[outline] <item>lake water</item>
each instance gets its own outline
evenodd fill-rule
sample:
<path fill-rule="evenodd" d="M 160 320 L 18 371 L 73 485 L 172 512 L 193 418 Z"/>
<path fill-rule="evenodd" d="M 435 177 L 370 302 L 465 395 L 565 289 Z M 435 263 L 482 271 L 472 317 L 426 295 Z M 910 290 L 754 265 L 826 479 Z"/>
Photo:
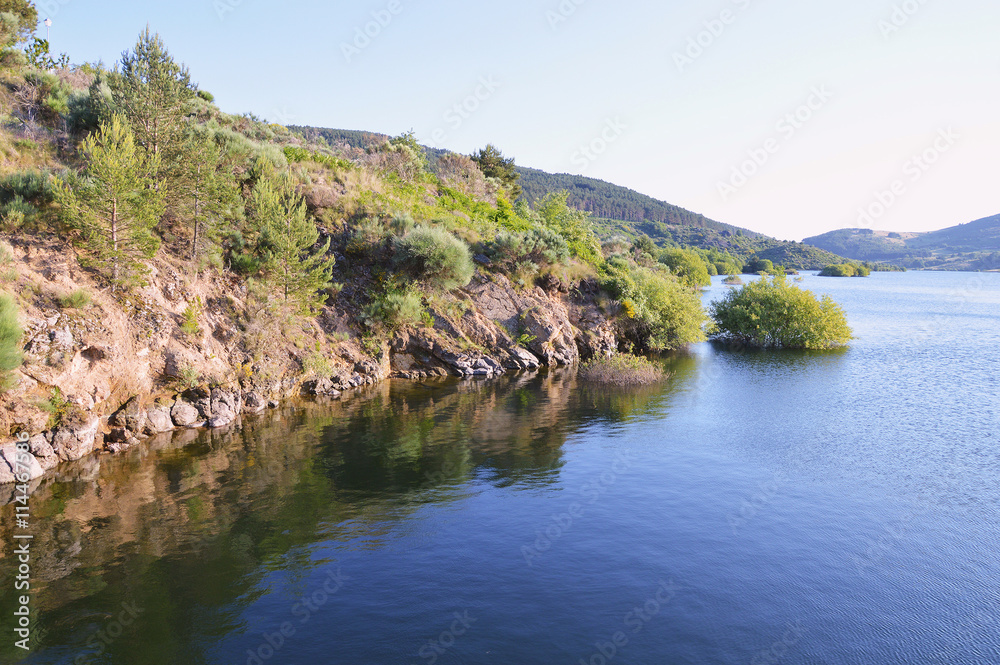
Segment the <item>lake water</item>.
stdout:
<path fill-rule="evenodd" d="M 39 648 L 26 657 L 13 644 L 12 506 L 2 508 L 2 659 L 29 663 L 204 664 L 664 664 L 1000 664 L 1000 274 L 910 273 L 843 279 L 804 276 L 802 286 L 832 295 L 845 308 L 857 339 L 844 351 L 742 353 L 704 344 L 667 361 L 673 377 L 661 387 L 628 391 L 587 388 L 566 369 L 485 381 L 391 382 L 335 403 L 292 405 L 246 421 L 239 432 L 185 432 L 76 468 L 76 477 L 44 482 L 32 492 L 34 625 Z M 706 302 L 725 290 L 716 277 Z"/>

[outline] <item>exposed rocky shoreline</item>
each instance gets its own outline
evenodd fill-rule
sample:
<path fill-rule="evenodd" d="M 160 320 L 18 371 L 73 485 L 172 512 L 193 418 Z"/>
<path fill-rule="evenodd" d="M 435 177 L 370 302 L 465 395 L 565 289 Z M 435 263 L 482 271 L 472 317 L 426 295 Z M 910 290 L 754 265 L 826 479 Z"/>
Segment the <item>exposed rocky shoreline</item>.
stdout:
<path fill-rule="evenodd" d="M 597 284 L 586 279 L 571 285 L 550 276 L 535 285 L 518 287 L 503 275 L 479 272 L 468 286 L 454 294 L 454 307 L 432 309 L 433 324 L 402 329 L 379 341 L 377 353 L 363 345 L 348 313 L 333 304 L 322 314 L 305 342 L 276 338 L 264 359 L 246 347 L 231 312 L 240 294 L 225 293 L 231 284 L 190 280 L 167 265 L 159 265 L 150 284 L 124 303 L 95 290 L 94 302 L 86 310 L 60 310 L 40 296 L 40 306 L 27 310 L 25 362 L 17 388 L 2 397 L 2 414 L 10 442 L 0 447 L 0 484 L 14 482 L 15 433 L 29 434 L 29 475 L 32 480 L 52 473 L 59 464 L 76 462 L 96 452 L 120 453 L 146 438 L 177 429 L 230 427 L 244 414 L 262 412 L 288 398 L 308 395 L 338 398 L 341 393 L 394 378 L 415 379 L 444 376 L 493 377 L 506 372 L 576 364 L 581 358 L 612 355 L 618 346 L 614 321 L 601 310 Z M 33 281 L 41 293 L 63 293 L 86 283 L 86 276 L 65 255 L 28 246 L 19 257 L 24 279 Z M 193 340 L 177 332 L 179 315 L 196 297 L 206 304 L 199 319 L 202 334 Z M 67 412 L 55 426 L 35 404 L 55 389 L 66 398 Z M 181 367 L 194 367 L 207 381 L 179 390 L 176 381 Z M 307 371 L 306 350 L 323 356 L 322 371 Z"/>

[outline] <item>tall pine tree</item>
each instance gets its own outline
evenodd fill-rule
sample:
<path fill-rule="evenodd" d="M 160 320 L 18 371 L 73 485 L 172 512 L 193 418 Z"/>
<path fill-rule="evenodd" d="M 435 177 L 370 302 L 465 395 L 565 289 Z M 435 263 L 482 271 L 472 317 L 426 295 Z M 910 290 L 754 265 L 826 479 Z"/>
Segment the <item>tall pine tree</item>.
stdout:
<path fill-rule="evenodd" d="M 221 161 L 221 151 L 210 137 L 192 134 L 182 146 L 179 160 L 173 172 L 172 198 L 175 213 L 191 230 L 189 257 L 192 262 L 197 262 L 215 241 L 221 226 L 228 220 L 234 225 L 242 215 L 242 201 L 232 173 L 225 168 Z"/>
<path fill-rule="evenodd" d="M 158 159 L 138 147 L 127 123 L 121 116 L 115 115 L 95 133 L 84 140 L 80 149 L 87 163 L 83 175 L 72 187 L 64 181 L 56 188 L 56 200 L 62 206 L 64 218 L 81 233 L 85 249 L 83 262 L 95 268 L 107 277 L 115 288 L 140 283 L 147 269 L 144 261 L 152 257 L 159 247 L 159 240 L 153 230 L 163 211 L 162 197 L 151 174 L 156 172 Z"/>
<path fill-rule="evenodd" d="M 152 154 L 160 158 L 162 165 L 169 168 L 177 158 L 183 139 L 183 120 L 189 105 L 196 93 L 187 68 L 175 62 L 158 34 L 151 34 L 148 28 L 141 34 L 132 52 L 123 52 L 119 67 L 108 74 L 107 81 L 111 94 L 111 107 L 106 112 L 122 114 L 128 121 L 139 145 Z"/>
<path fill-rule="evenodd" d="M 281 295 L 285 305 L 291 307 L 298 314 L 313 314 L 324 305 L 326 296 L 320 292 L 330 285 L 334 258 L 326 256 L 330 243 L 329 239 L 314 251 L 319 235 L 315 222 L 308 218 L 304 201 L 287 183 L 273 176 L 259 179 L 252 192 L 251 201 L 252 219 L 259 233 L 258 243 L 263 259 L 263 271 L 268 281 Z"/>

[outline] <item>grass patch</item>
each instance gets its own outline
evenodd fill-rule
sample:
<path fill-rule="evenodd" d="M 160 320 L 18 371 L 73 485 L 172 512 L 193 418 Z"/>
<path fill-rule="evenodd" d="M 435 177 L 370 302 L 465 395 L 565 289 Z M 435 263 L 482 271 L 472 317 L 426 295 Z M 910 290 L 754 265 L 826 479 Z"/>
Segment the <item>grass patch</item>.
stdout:
<path fill-rule="evenodd" d="M 60 296 L 58 300 L 61 307 L 65 309 L 82 309 L 91 303 L 91 296 L 89 292 L 81 288 Z"/>
<path fill-rule="evenodd" d="M 658 365 L 643 357 L 625 353 L 621 353 L 609 358 L 594 359 L 582 365 L 580 372 L 580 378 L 587 382 L 609 385 L 626 386 L 648 385 L 662 381 L 668 377 L 668 373 Z"/>

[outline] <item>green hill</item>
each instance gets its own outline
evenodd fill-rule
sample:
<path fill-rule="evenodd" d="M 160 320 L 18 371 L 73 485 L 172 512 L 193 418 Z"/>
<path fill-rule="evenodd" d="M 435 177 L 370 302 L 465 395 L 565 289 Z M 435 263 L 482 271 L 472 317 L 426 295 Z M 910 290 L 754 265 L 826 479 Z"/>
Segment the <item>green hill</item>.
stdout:
<path fill-rule="evenodd" d="M 519 183 L 522 188 L 521 198 L 532 204 L 550 193 L 564 191 L 569 193 L 567 202 L 572 207 L 589 212 L 598 234 L 604 237 L 646 235 L 660 246 L 685 246 L 730 253 L 739 260 L 748 261 L 754 258 L 766 258 L 786 267 L 802 270 L 817 270 L 832 263 L 842 263 L 844 258 L 801 243 L 781 241 L 763 234 L 713 220 L 699 214 L 654 198 L 631 189 L 593 178 L 569 174 L 554 174 L 518 165 Z M 371 132 L 302 126 L 290 126 L 291 130 L 300 134 L 311 142 L 362 149 L 385 141 L 389 136 Z M 431 170 L 435 170 L 438 159 L 448 151 L 425 146 Z"/>
<path fill-rule="evenodd" d="M 1000 270 L 1000 214 L 971 222 L 927 233 L 902 233 L 856 228 L 840 229 L 805 239 L 807 244 L 860 261 L 882 261 L 895 263 L 911 268 L 946 270 Z"/>

